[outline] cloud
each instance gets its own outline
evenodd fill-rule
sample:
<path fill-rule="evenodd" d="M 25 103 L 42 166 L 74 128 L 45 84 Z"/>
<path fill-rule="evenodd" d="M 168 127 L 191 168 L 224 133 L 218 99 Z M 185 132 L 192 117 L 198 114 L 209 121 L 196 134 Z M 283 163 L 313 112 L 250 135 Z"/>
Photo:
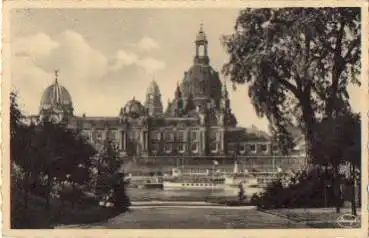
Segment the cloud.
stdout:
<path fill-rule="evenodd" d="M 40 33 L 22 38 L 20 38 L 13 42 L 11 46 L 12 52 L 11 67 L 13 88 L 18 89 L 22 104 L 27 104 L 27 110 L 34 113 L 38 111 L 39 104 L 42 93 L 45 88 L 53 82 L 53 77 L 52 73 L 55 68 L 60 69 L 60 81 L 71 93 L 75 105 L 83 105 L 89 102 L 84 98 L 84 94 L 76 93 L 86 90 L 86 85 L 90 84 L 89 90 L 91 94 L 99 91 L 99 84 L 91 84 L 91 80 L 101 80 L 106 74 L 108 70 L 108 60 L 101 52 L 91 47 L 84 37 L 76 32 L 67 30 L 54 39 L 44 33 Z"/>
<path fill-rule="evenodd" d="M 148 57 L 138 61 L 137 64 L 141 67 L 148 73 L 152 73 L 156 71 L 164 69 L 166 65 L 165 62 L 152 58 Z"/>
<path fill-rule="evenodd" d="M 127 52 L 124 50 L 119 50 L 116 55 L 114 61 L 115 61 L 109 68 L 109 70 L 114 71 L 115 71 L 128 67 L 134 66 L 145 71 L 145 72 L 150 74 L 151 73 L 164 69 L 166 65 L 163 61 L 151 57 L 147 57 L 141 58 L 136 54 L 131 52 Z"/>
<path fill-rule="evenodd" d="M 33 58 L 44 57 L 50 55 L 51 51 L 60 46 L 58 45 L 61 45 L 57 42 L 52 40 L 47 34 L 40 32 L 38 34 L 23 38 L 17 39 L 12 45 L 12 47 L 14 56 L 29 57 Z"/>
<path fill-rule="evenodd" d="M 99 79 L 107 73 L 108 61 L 106 57 L 99 51 L 91 47 L 83 36 L 76 32 L 67 30 L 60 35 L 60 46 L 53 52 L 52 56 L 46 59 L 43 63 L 46 69 L 58 68 L 60 69 L 61 77 L 64 76 L 69 81 L 77 81 L 84 83 L 87 81 L 95 79 Z"/>
<path fill-rule="evenodd" d="M 127 52 L 123 50 L 119 50 L 116 55 L 116 60 L 113 66 L 110 67 L 110 70 L 117 70 L 125 66 L 129 66 L 136 63 L 138 61 L 138 57 L 136 54 L 132 53 L 127 53 Z"/>
<path fill-rule="evenodd" d="M 53 51 L 61 45 L 56 41 L 52 40 L 47 34 L 40 32 L 40 33 L 22 38 L 17 39 L 11 43 L 11 74 L 12 88 L 18 92 L 19 102 L 21 106 L 27 105 L 27 112 L 33 112 L 38 111 L 40 98 L 46 84 L 51 81 L 52 76 L 39 66 L 37 62 L 42 59 L 50 57 Z M 38 94 L 38 98 L 34 96 Z"/>
<path fill-rule="evenodd" d="M 143 51 L 149 51 L 154 50 L 159 48 L 159 46 L 157 42 L 153 39 L 149 37 L 144 37 L 135 44 L 135 45 L 138 50 Z"/>

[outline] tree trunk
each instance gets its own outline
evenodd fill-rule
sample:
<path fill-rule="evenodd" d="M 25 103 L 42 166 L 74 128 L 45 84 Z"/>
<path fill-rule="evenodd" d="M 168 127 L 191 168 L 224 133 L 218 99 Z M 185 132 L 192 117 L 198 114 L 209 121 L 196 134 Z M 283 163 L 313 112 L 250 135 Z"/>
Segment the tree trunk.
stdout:
<path fill-rule="evenodd" d="M 76 188 L 75 183 L 76 182 L 72 181 L 72 197 L 71 195 L 72 201 L 71 200 L 72 204 L 72 207 L 74 210 L 75 206 L 75 200 L 77 196 L 76 195 L 76 190 L 75 186 Z"/>
<path fill-rule="evenodd" d="M 24 184 L 25 188 L 24 199 L 24 207 L 26 211 L 28 208 L 28 203 L 29 187 L 30 187 L 29 184 L 29 172 L 26 172 L 25 175 L 25 179 Z"/>
<path fill-rule="evenodd" d="M 46 210 L 49 210 L 50 206 L 50 201 L 51 185 L 51 179 L 49 173 L 47 176 L 47 189 L 46 194 L 47 192 L 46 197 Z"/>
<path fill-rule="evenodd" d="M 356 183 L 355 168 L 355 167 L 352 161 L 351 165 L 352 169 L 351 167 L 352 184 L 352 195 L 351 199 L 352 211 L 352 215 L 357 216 L 356 205 L 356 191 L 355 187 Z"/>
<path fill-rule="evenodd" d="M 301 101 L 303 116 L 304 125 L 305 129 L 304 138 L 305 136 L 306 150 L 306 166 L 309 168 L 311 164 L 312 166 L 313 160 L 313 153 L 314 127 L 315 123 L 314 118 L 314 112 L 311 106 L 310 94 L 310 90 L 306 90 L 300 99 Z"/>
<path fill-rule="evenodd" d="M 333 177 L 333 181 L 334 197 L 335 205 L 336 209 L 336 213 L 340 213 L 341 209 L 341 196 L 340 185 L 340 181 L 338 173 L 338 167 L 339 166 L 335 165 L 333 167 L 333 173 L 334 173 Z"/>
<path fill-rule="evenodd" d="M 327 187 L 326 181 L 328 180 L 328 170 L 327 166 L 325 166 L 324 171 L 323 182 L 324 198 L 324 206 L 327 207 L 328 207 L 328 202 Z"/>

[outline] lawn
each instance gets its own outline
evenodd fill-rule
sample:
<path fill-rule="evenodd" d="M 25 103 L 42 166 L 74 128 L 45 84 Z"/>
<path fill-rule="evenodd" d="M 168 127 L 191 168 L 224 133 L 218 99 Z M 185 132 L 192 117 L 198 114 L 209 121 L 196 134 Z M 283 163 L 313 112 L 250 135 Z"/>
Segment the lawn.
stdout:
<path fill-rule="evenodd" d="M 250 209 L 237 209 L 224 207 L 198 208 L 164 207 L 146 208 L 133 207 L 131 211 L 117 216 L 104 222 L 94 224 L 73 226 L 73 228 L 90 228 L 94 229 L 98 228 L 119 229 L 245 229 L 249 228 L 254 229 L 287 228 L 306 228 L 305 224 L 300 224 L 281 217 Z M 72 227 L 63 227 L 67 229 Z"/>
<path fill-rule="evenodd" d="M 304 223 L 312 227 L 317 228 L 340 228 L 336 221 L 341 216 L 345 214 L 351 214 L 351 208 L 342 208 L 340 213 L 336 213 L 335 208 L 298 208 L 296 209 L 277 209 L 265 210 L 264 212 L 282 217 L 298 222 Z M 357 216 L 358 221 L 354 228 L 359 228 L 361 220 L 360 214 L 360 210 L 358 210 L 358 218 Z"/>
<path fill-rule="evenodd" d="M 45 209 L 46 200 L 42 198 L 29 194 L 27 210 L 24 206 L 24 193 L 14 188 L 11 195 L 11 228 L 16 229 L 49 229 L 61 224 L 83 224 L 97 222 L 106 220 L 119 214 L 119 212 L 114 209 L 101 207 L 96 205 L 86 204 L 75 204 L 74 206 L 68 202 L 62 202 L 58 199 L 51 199 L 49 209 Z"/>

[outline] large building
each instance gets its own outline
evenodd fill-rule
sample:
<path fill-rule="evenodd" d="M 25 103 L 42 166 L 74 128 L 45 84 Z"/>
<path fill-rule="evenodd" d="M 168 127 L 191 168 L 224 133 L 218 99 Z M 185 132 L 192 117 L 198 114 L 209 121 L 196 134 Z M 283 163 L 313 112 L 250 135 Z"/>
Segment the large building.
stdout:
<path fill-rule="evenodd" d="M 128 161 L 134 160 L 136 165 L 140 164 L 151 165 L 156 169 L 166 170 L 165 164 L 168 167 L 178 165 L 178 158 L 182 159 L 180 163 L 197 167 L 209 165 L 215 160 L 224 165 L 233 165 L 235 157 L 243 157 L 252 168 L 254 164 L 271 166 L 272 162 L 265 162 L 278 152 L 272 145 L 267 134 L 249 130 L 237 126 L 237 120 L 231 109 L 231 104 L 225 82 L 221 80 L 218 72 L 211 67 L 208 52 L 208 42 L 206 34 L 201 27 L 195 39 L 196 53 L 191 67 L 184 73 L 184 77 L 174 90 L 174 99 L 169 102 L 165 110 L 162 102 L 160 90 L 155 80 L 148 85 L 145 102 L 142 103 L 134 98 L 126 103 L 121 109 L 117 108 L 117 116 L 107 117 L 89 117 L 85 115 L 77 116 L 73 114 L 72 98 L 67 89 L 60 85 L 57 75 L 54 83 L 46 89 L 41 99 L 40 112 L 40 118 L 47 118 L 53 120 L 67 122 L 70 127 L 81 129 L 89 141 L 98 148 L 107 140 L 111 140 L 119 151 L 122 158 Z"/>

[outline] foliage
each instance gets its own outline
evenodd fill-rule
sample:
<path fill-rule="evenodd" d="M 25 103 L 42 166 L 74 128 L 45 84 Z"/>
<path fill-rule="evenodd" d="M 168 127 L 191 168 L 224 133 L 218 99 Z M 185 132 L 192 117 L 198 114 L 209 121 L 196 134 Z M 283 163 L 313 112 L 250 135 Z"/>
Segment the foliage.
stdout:
<path fill-rule="evenodd" d="M 16 188 L 21 189 L 25 191 L 24 203 L 27 208 L 28 194 L 29 192 L 47 199 L 48 204 L 53 184 L 63 181 L 68 177 L 73 184 L 82 184 L 88 181 L 88 171 L 90 164 L 90 157 L 96 153 L 93 147 L 81 136 L 79 132 L 68 128 L 63 124 L 55 124 L 47 121 L 43 121 L 37 124 L 33 123 L 27 124 L 25 118 L 22 114 L 18 106 L 16 99 L 17 97 L 15 93 L 11 93 L 10 119 L 11 141 L 11 159 L 13 166 L 18 169 L 11 172 L 18 172 L 14 176 Z"/>
<path fill-rule="evenodd" d="M 314 147 L 317 150 L 313 153 L 320 159 L 314 162 L 318 164 L 336 166 L 345 162 L 353 162 L 356 168 L 360 168 L 361 164 L 361 122 L 359 114 L 348 114 L 340 115 L 334 119 L 326 119 L 316 125 L 316 129 L 314 131 Z"/>
<path fill-rule="evenodd" d="M 287 208 L 302 208 L 323 207 L 335 205 L 335 200 L 333 194 L 333 190 L 332 186 L 327 186 L 332 180 L 332 171 L 316 171 L 316 170 L 309 173 L 301 172 L 291 177 L 288 183 L 281 178 L 278 179 L 269 184 L 263 193 L 259 195 L 254 195 L 251 199 L 252 204 L 256 205 L 260 208 L 264 209 Z"/>
<path fill-rule="evenodd" d="M 224 36 L 223 43 L 230 57 L 229 62 L 224 65 L 223 72 L 230 77 L 234 83 L 247 83 L 249 87 L 249 96 L 259 116 L 266 116 L 276 130 L 285 133 L 288 125 L 292 124 L 298 126 L 306 137 L 308 153 L 310 153 L 314 125 L 325 117 L 330 118 L 335 116 L 339 111 L 350 111 L 349 95 L 346 88 L 350 83 L 359 85 L 360 61 L 361 52 L 360 47 L 361 29 L 360 18 L 360 8 L 284 8 L 282 9 L 248 9 L 241 11 L 235 26 L 235 31 L 232 35 Z"/>
<path fill-rule="evenodd" d="M 98 173 L 96 189 L 97 196 L 102 199 L 106 198 L 107 202 L 112 202 L 117 209 L 125 210 L 130 206 L 130 202 L 125 190 L 124 174 L 121 170 L 123 164 L 118 152 L 115 147 L 112 141 L 106 139 L 103 152 L 98 156 L 97 167 Z"/>
<path fill-rule="evenodd" d="M 294 139 L 292 135 L 287 129 L 282 127 L 282 128 L 274 126 L 271 124 L 270 123 L 269 128 L 273 143 L 274 146 L 275 144 L 279 148 L 283 155 L 288 155 L 288 154 L 295 146 L 296 145 Z"/>

